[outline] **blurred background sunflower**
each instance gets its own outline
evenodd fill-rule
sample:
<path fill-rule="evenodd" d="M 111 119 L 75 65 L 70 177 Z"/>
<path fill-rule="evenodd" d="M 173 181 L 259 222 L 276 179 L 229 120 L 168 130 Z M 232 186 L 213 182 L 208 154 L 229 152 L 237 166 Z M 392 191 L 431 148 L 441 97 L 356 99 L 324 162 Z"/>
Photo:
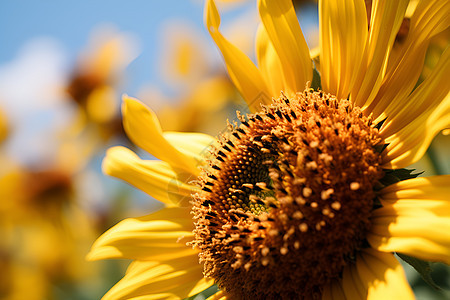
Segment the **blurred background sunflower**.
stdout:
<path fill-rule="evenodd" d="M 124 183 L 102 175 L 100 165 L 107 148 L 117 144 L 134 148 L 123 132 L 120 111 L 120 98 L 123 93 L 136 96 L 155 110 L 164 130 L 199 132 L 215 134 L 224 130 L 227 118 L 233 118 L 236 110 L 244 110 L 244 102 L 228 77 L 220 55 L 203 24 L 203 0 L 153 2 L 141 0 L 128 3 L 121 1 L 51 1 L 39 2 L 27 0 L 18 2 L 4 1 L 0 3 L 0 194 L 0 299 L 100 299 L 123 275 L 128 261 L 85 261 L 85 257 L 96 238 L 107 229 L 126 217 L 140 216 L 160 209 L 162 204 Z M 223 20 L 222 32 L 254 61 L 254 43 L 257 26 L 256 1 L 245 0 L 217 1 Z M 450 280 L 448 268 L 440 264 L 431 264 L 430 278 L 422 278 L 410 267 L 406 266 L 408 278 L 418 299 L 448 299 Z M 412 167 L 426 175 L 450 174 L 450 132 L 445 131 L 436 137 L 424 158 Z M 310 50 L 318 46 L 318 20 L 317 1 L 294 1 L 304 34 Z M 448 29 L 433 39 L 427 53 L 422 78 L 427 76 L 450 41 L 450 33 Z M 393 50 L 400 49 L 410 26 L 405 18 Z M 431 279 L 441 288 L 436 289 L 427 284 Z M 411 1 L 411 12 L 417 1 Z M 205 295 L 198 295 L 195 299 L 203 299 Z"/>

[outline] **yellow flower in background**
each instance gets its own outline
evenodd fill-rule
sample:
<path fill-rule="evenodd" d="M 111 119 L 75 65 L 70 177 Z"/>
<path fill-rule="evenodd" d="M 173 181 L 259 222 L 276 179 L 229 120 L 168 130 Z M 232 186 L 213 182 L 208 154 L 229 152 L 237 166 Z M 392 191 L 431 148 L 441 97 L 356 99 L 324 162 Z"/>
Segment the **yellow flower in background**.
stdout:
<path fill-rule="evenodd" d="M 239 103 L 244 104 L 239 94 L 230 80 L 226 77 L 222 75 L 213 76 L 209 79 L 205 79 L 195 84 L 188 94 L 177 101 L 177 103 L 165 105 L 158 110 L 157 113 L 163 127 L 171 131 L 184 131 L 182 132 L 196 131 L 210 133 L 218 132 L 224 128 L 223 124 L 232 110 L 237 108 Z M 217 101 L 211 101 L 212 98 L 217 99 Z"/>
<path fill-rule="evenodd" d="M 80 58 L 75 67 L 67 85 L 66 91 L 73 101 L 77 103 L 80 108 L 81 119 L 87 121 L 102 124 L 107 123 L 114 119 L 117 115 L 117 94 L 116 89 L 120 83 L 121 77 L 127 65 L 135 58 L 136 54 L 135 43 L 132 38 L 111 28 L 102 27 L 93 32 L 90 43 L 86 47 L 85 51 L 81 53 Z"/>
<path fill-rule="evenodd" d="M 227 76 L 224 68 L 215 51 L 198 29 L 191 23 L 177 20 L 166 23 L 162 29 L 161 40 L 158 44 L 161 52 L 158 60 L 161 77 L 170 89 L 170 94 L 156 88 L 145 86 L 139 94 L 139 98 L 145 103 L 150 103 L 155 107 L 162 126 L 168 130 L 179 131 L 198 131 L 208 133 L 216 133 L 224 128 L 224 123 L 228 116 L 239 107 L 243 107 L 245 104 L 233 84 Z M 253 50 L 253 42 L 256 29 L 255 23 L 257 16 L 255 10 L 248 9 L 241 15 L 233 19 L 233 26 L 229 26 L 226 30 L 234 41 L 247 50 Z"/>
<path fill-rule="evenodd" d="M 210 299 L 377 299 L 386 298 L 413 299 L 414 295 L 393 252 L 431 261 L 450 263 L 450 205 L 448 201 L 450 175 L 419 178 L 404 168 L 421 158 L 435 135 L 450 125 L 450 87 L 446 81 L 450 72 L 450 53 L 448 46 L 429 76 L 415 88 L 430 40 L 449 27 L 450 3 L 443 1 L 419 1 L 412 15 L 408 34 L 398 53 L 391 58 L 392 48 L 407 9 L 408 1 L 373 1 L 368 19 L 365 1 L 319 1 L 321 90 L 306 88 L 313 79 L 313 65 L 291 1 L 258 1 L 261 20 L 256 42 L 258 67 L 219 32 L 220 16 L 211 0 L 206 3 L 206 26 L 223 55 L 231 78 L 254 114 L 238 116 L 240 123 L 232 123 L 219 139 L 200 133 L 163 132 L 155 114 L 139 101 L 125 96 L 122 110 L 125 130 L 134 144 L 161 160 L 143 160 L 130 150 L 120 146 L 109 149 L 103 164 L 105 173 L 123 179 L 167 205 L 162 210 L 144 217 L 125 219 L 96 240 L 88 259 L 127 258 L 134 260 L 123 279 L 105 295 L 104 299 L 146 298 L 151 299 L 178 299 L 192 296 L 216 283 L 221 290 Z"/>
<path fill-rule="evenodd" d="M 92 282 L 85 279 L 98 275 L 98 267 L 86 263 L 83 259 L 83 255 L 96 233 L 92 226 L 92 220 L 78 203 L 74 179 L 66 170 L 56 167 L 50 167 L 46 170 L 37 170 L 25 167 L 13 162 L 10 157 L 2 157 L 2 170 L 0 176 L 0 195 L 2 200 L 0 204 L 0 233 L 2 237 L 0 244 L 0 262 L 2 266 L 0 292 L 2 299 L 34 299 L 39 300 L 54 297 L 55 293 L 55 287 L 69 285 L 65 291 L 59 293 L 73 293 L 78 289 L 93 288 Z"/>

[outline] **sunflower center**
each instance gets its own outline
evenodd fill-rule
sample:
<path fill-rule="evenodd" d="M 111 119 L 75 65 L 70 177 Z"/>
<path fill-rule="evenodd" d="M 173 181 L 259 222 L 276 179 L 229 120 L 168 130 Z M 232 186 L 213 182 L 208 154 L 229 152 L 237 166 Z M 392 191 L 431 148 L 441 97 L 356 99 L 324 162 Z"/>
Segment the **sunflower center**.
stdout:
<path fill-rule="evenodd" d="M 332 96 L 306 90 L 291 99 L 282 96 L 261 112 L 243 117 L 239 126 L 230 126 L 230 134 L 220 139 L 221 147 L 214 152 L 210 168 L 200 178 L 202 192 L 194 195 L 193 210 L 195 225 L 193 246 L 199 248 L 205 276 L 213 278 L 220 287 L 234 299 L 320 299 L 323 287 L 342 274 L 344 266 L 353 262 L 354 253 L 363 247 L 375 196 L 373 187 L 383 174 L 380 164 L 380 155 L 375 149 L 381 142 L 377 129 L 372 126 L 370 118 L 365 117 L 358 107 L 353 107 L 348 100 L 339 100 Z"/>

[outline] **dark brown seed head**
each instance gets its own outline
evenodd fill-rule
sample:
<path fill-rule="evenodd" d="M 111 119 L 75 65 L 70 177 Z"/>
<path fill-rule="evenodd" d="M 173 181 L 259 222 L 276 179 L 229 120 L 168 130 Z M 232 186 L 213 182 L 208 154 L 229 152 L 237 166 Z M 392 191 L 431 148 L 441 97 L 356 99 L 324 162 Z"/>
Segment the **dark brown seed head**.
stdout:
<path fill-rule="evenodd" d="M 365 117 L 358 107 L 353 107 L 348 100 L 339 100 L 332 96 L 306 90 L 290 100 L 283 96 L 262 111 L 241 119 L 242 125 L 232 129 L 230 135 L 220 139 L 222 147 L 215 152 L 209 169 L 200 178 L 202 191 L 194 196 L 193 211 L 195 225 L 193 246 L 200 250 L 200 259 L 204 264 L 204 275 L 215 279 L 216 283 L 233 299 L 319 299 L 324 286 L 340 276 L 345 265 L 352 263 L 355 253 L 364 246 L 365 233 L 370 225 L 369 218 L 375 196 L 373 187 L 382 176 L 379 153 L 374 148 L 382 142 L 376 129 L 371 126 L 370 118 Z"/>

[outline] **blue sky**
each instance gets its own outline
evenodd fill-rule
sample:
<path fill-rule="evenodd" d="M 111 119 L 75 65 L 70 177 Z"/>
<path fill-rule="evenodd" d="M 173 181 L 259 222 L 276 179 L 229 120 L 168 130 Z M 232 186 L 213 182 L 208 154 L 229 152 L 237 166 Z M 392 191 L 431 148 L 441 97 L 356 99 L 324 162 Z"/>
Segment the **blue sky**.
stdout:
<path fill-rule="evenodd" d="M 197 0 L 188 1 L 172 0 L 161 1 L 141 0 L 126 1 L 120 0 L 84 0 L 78 1 L 44 0 L 37 1 L 29 0 L 6 0 L 0 2 L 0 66 L 16 58 L 17 54 L 24 45 L 33 38 L 45 36 L 56 39 L 62 46 L 70 59 L 74 59 L 87 43 L 90 34 L 96 26 L 104 24 L 114 24 L 118 30 L 132 33 L 137 36 L 140 43 L 141 55 L 128 67 L 128 73 L 132 75 L 131 89 L 135 89 L 145 83 L 158 81 L 156 62 L 158 58 L 158 38 L 164 22 L 175 19 L 191 20 L 206 37 L 206 31 L 203 25 L 203 1 Z"/>
<path fill-rule="evenodd" d="M 155 45 L 161 25 L 164 20 L 178 18 L 190 19 L 201 28 L 203 11 L 201 3 L 190 1 L 177 1 L 173 0 L 163 1 L 135 0 L 131 1 L 113 0 L 74 1 L 46 0 L 37 1 L 29 0 L 20 0 L 16 1 L 9 0 L 0 2 L 0 65 L 13 59 L 21 48 L 31 39 L 36 37 L 47 36 L 54 38 L 61 43 L 64 49 L 70 57 L 75 57 L 80 50 L 85 46 L 92 29 L 101 24 L 114 24 L 119 30 L 136 34 L 140 41 L 142 54 L 130 67 L 130 71 L 139 73 L 139 76 L 135 76 L 141 83 L 151 78 L 156 50 Z"/>
<path fill-rule="evenodd" d="M 95 27 L 102 24 L 114 24 L 118 30 L 135 34 L 140 42 L 141 55 L 129 66 L 128 71 L 131 77 L 130 87 L 133 91 L 144 84 L 150 82 L 160 84 L 157 72 L 158 49 L 159 35 L 165 21 L 177 19 L 189 20 L 195 24 L 201 34 L 207 36 L 206 30 L 203 25 L 203 0 L 167 0 L 163 1 L 149 0 L 134 0 L 130 1 L 116 0 L 82 0 L 78 1 L 48 0 L 5 0 L 0 2 L 0 66 L 14 59 L 21 48 L 32 38 L 46 36 L 56 39 L 72 61 L 87 43 L 90 34 Z M 254 1 L 249 1 L 251 5 L 255 5 Z M 236 14 L 241 13 L 238 9 Z"/>

